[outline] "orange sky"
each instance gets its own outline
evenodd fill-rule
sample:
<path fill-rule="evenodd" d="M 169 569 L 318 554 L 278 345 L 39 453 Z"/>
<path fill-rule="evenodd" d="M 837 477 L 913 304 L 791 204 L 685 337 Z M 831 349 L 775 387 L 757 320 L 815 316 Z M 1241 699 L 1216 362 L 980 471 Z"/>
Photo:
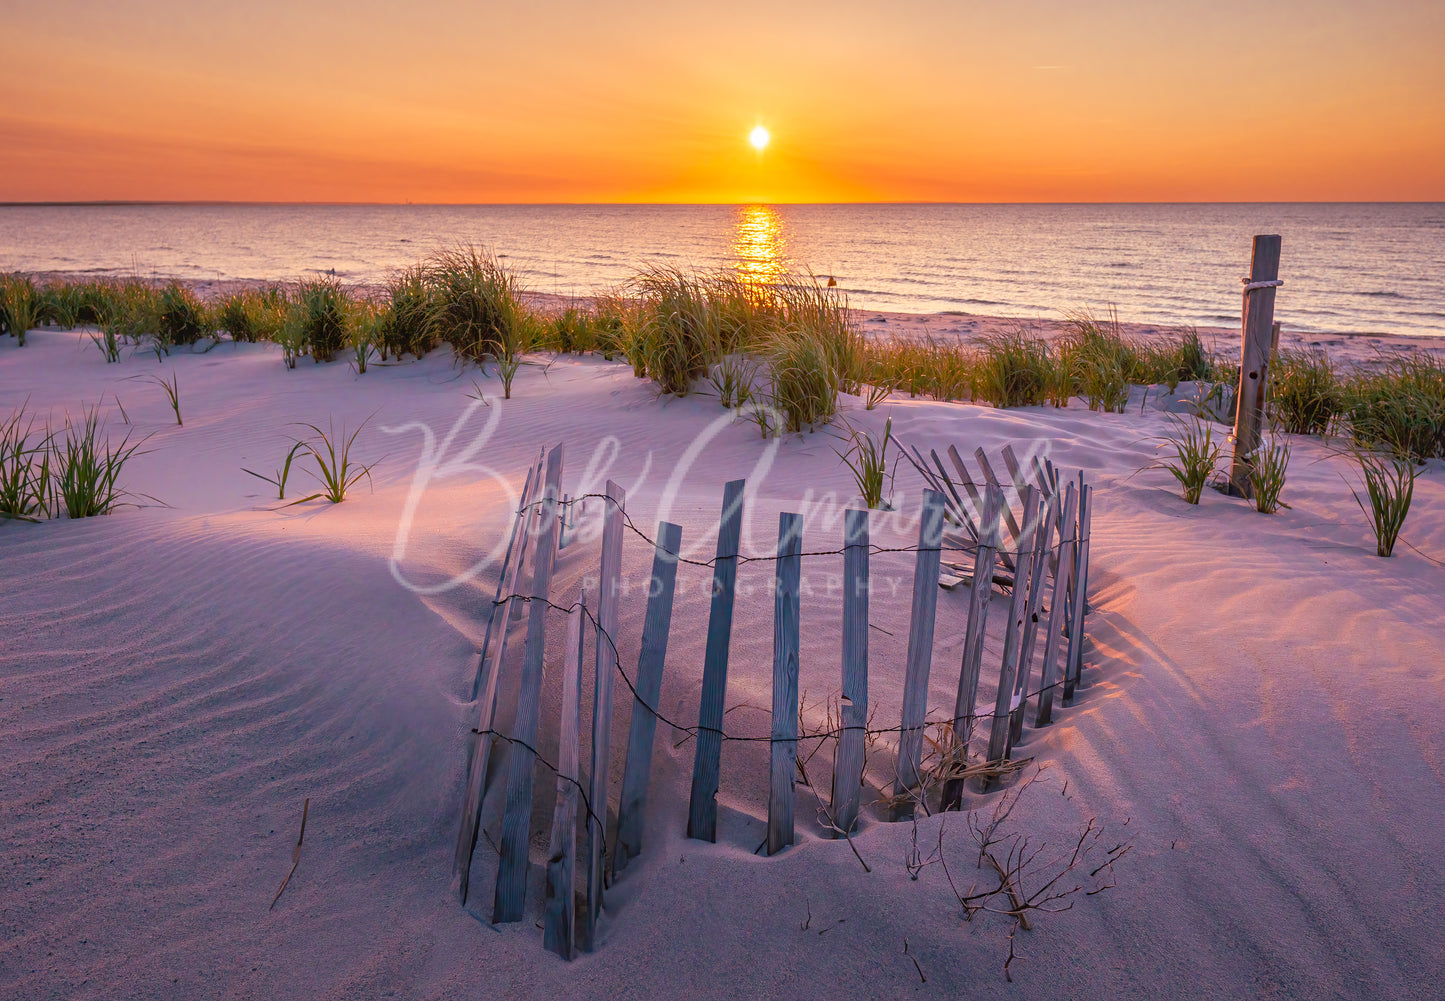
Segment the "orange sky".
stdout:
<path fill-rule="evenodd" d="M 1445 3 L 1435 0 L 1365 3 L 921 2 L 880 3 L 487 2 L 347 0 L 101 3 L 90 0 L 7 0 L 0 85 L 0 201 L 113 199 L 435 202 L 1140 201 L 1445 200 Z M 774 135 L 762 156 L 747 144 L 747 134 L 759 122 Z"/>

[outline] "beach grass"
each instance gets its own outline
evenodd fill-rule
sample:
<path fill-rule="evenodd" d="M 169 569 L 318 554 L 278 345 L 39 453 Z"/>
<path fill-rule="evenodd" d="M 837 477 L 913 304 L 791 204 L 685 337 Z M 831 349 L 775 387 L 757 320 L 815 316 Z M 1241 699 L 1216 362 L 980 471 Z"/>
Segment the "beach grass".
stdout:
<path fill-rule="evenodd" d="M 1172 430 L 1163 436 L 1161 444 L 1173 448 L 1174 456 L 1155 463 L 1151 468 L 1162 468 L 1171 473 L 1181 486 L 1183 499 L 1191 505 L 1197 505 L 1210 477 L 1214 472 L 1221 454 L 1219 443 L 1213 438 L 1212 425 L 1197 419 L 1188 420 L 1170 415 Z"/>
<path fill-rule="evenodd" d="M 1359 468 L 1369 506 L 1354 485 L 1350 487 L 1357 503 L 1370 521 L 1370 526 L 1377 542 L 1377 556 L 1384 558 L 1390 557 L 1411 506 L 1418 468 L 1409 457 L 1378 453 L 1357 446 L 1350 452 Z"/>
<path fill-rule="evenodd" d="M 327 363 L 347 346 L 354 304 L 351 294 L 333 277 L 328 276 L 300 281 L 288 315 L 288 326 L 292 326 L 290 338 L 298 353 L 308 352 L 317 363 Z"/>
<path fill-rule="evenodd" d="M 71 520 L 108 514 L 122 503 L 126 494 L 118 485 L 124 467 L 137 452 L 142 442 L 132 442 L 129 431 L 117 445 L 110 441 L 103 422 L 95 408 L 87 408 L 80 422 L 73 422 L 67 416 L 64 431 L 51 436 L 51 449 L 54 463 L 52 477 L 54 502 L 53 511 L 63 511 Z"/>
<path fill-rule="evenodd" d="M 1268 416 L 1281 429 L 1289 433 L 1305 435 L 1325 435 L 1345 405 L 1345 392 L 1337 372 L 1328 357 L 1321 352 L 1283 350 L 1277 353 L 1269 373 L 1268 402 Z"/>
<path fill-rule="evenodd" d="M 521 290 L 515 277 L 494 254 L 468 245 L 441 252 L 426 260 L 417 276 L 404 278 L 405 295 L 420 294 L 425 304 L 425 330 L 435 339 L 448 342 L 459 356 L 476 362 L 517 356 L 526 351 L 528 311 L 520 300 Z"/>
<path fill-rule="evenodd" d="M 51 494 L 51 443 L 49 434 L 38 434 L 33 419 L 22 405 L 0 424 L 0 518 L 36 521 L 48 516 Z"/>
<path fill-rule="evenodd" d="M 39 324 L 41 319 L 40 302 L 34 283 L 27 275 L 2 275 L 0 279 L 0 335 L 8 334 L 15 337 L 21 347 L 25 346 L 28 332 Z"/>
<path fill-rule="evenodd" d="M 357 436 L 368 422 L 364 420 L 347 436 L 344 423 L 339 434 L 331 424 L 325 432 L 315 424 L 304 424 L 316 437 L 302 440 L 300 444 L 316 463 L 316 469 L 312 474 L 322 486 L 322 492 L 302 499 L 297 504 L 320 496 L 334 504 L 343 502 L 348 490 L 363 478 L 370 480 L 372 464 L 362 464 L 351 459 L 351 450 Z M 284 477 L 281 485 L 284 490 Z"/>
<path fill-rule="evenodd" d="M 274 340 L 284 321 L 290 303 L 285 290 L 278 286 L 269 286 L 263 289 L 249 289 L 235 292 L 222 298 L 215 311 L 215 325 L 218 330 L 225 331 L 234 342 L 243 343 L 265 342 Z"/>

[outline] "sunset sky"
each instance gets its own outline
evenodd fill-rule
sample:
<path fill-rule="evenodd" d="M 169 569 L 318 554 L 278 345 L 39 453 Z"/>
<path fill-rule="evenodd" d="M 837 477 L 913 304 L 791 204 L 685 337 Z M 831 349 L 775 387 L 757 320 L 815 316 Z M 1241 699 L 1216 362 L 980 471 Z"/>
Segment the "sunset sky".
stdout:
<path fill-rule="evenodd" d="M 639 202 L 1445 200 L 1445 3 L 1435 0 L 1306 3 L 1020 2 L 633 3 L 316 0 L 285 2 L 6 0 L 0 85 L 0 200 L 215 200 L 429 202 Z M 747 140 L 759 124 L 773 137 L 761 154 Z"/>

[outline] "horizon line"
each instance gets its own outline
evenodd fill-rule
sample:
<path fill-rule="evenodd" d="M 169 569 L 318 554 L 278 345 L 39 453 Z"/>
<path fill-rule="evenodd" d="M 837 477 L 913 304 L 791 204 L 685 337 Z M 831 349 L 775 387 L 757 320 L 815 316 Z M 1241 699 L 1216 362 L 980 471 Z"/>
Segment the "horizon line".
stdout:
<path fill-rule="evenodd" d="M 1295 200 L 1216 200 L 1030 201 L 932 201 L 910 200 L 836 201 L 781 201 L 751 200 L 720 202 L 621 201 L 489 202 L 241 200 L 237 199 L 93 199 L 89 200 L 68 200 L 0 201 L 0 208 L 47 207 L 244 206 L 269 207 L 398 207 L 481 208 L 518 207 L 733 207 L 753 205 L 782 206 L 1005 206 L 1039 205 L 1044 206 L 1116 205 L 1424 205 L 1445 204 L 1445 200 L 1436 199 L 1388 200 L 1334 199 Z"/>

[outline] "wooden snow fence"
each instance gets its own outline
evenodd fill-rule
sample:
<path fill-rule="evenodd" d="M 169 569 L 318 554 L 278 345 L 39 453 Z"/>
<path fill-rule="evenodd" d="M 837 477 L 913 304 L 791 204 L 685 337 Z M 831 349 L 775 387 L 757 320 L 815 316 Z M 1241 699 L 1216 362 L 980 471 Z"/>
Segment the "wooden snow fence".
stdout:
<path fill-rule="evenodd" d="M 605 494 L 566 498 L 561 494 L 562 446 L 542 455 L 527 474 L 472 686 L 476 714 L 457 841 L 452 891 L 466 904 L 486 793 L 503 798 L 491 921 L 518 922 L 526 910 L 535 764 L 542 761 L 556 776 L 543 901 L 543 946 L 565 958 L 595 947 L 606 887 L 646 850 L 644 824 L 657 723 L 696 738 L 686 833 L 701 840 L 716 841 L 721 755 L 726 739 L 769 740 L 765 851 L 774 855 L 794 843 L 800 741 L 836 738 L 831 794 L 819 816 L 838 838 L 849 835 L 860 817 L 867 738 L 895 734 L 898 764 L 882 798 L 890 819 L 910 818 L 936 785 L 941 809 L 958 809 L 969 777 L 985 792 L 1021 736 L 1028 704 L 1035 701 L 1034 727 L 1050 723 L 1059 689 L 1068 705 L 1080 680 L 1087 591 L 1091 490 L 1081 475 L 1067 479 L 1048 461 L 1021 462 L 1009 446 L 999 456 L 1009 479 L 1001 482 L 986 454 L 974 453 L 982 479 L 974 481 L 957 449 L 948 449 L 952 474 L 935 453 L 907 452 L 926 480 L 915 558 L 900 724 L 868 731 L 870 553 L 869 511 L 846 511 L 841 549 L 805 552 L 801 515 L 781 513 L 775 556 L 743 556 L 740 551 L 746 485 L 742 479 L 725 484 L 715 558 L 708 563 L 713 584 L 696 726 L 658 714 L 682 541 L 679 525 L 658 524 L 636 673 L 619 663 L 616 642 L 625 529 L 641 534 L 627 519 L 625 493 L 609 481 Z M 738 562 L 774 561 L 773 702 L 769 737 L 731 738 L 722 730 Z M 799 734 L 800 587 L 803 559 L 840 559 L 843 570 L 841 692 L 837 730 Z M 968 585 L 967 616 L 953 716 L 929 721 L 927 708 L 939 590 Z M 550 591 L 556 554 L 592 496 L 603 501 L 598 594 L 555 603 Z M 998 686 L 992 706 L 977 711 L 990 601 L 999 586 L 1009 593 Z M 543 673 L 559 669 L 562 689 L 555 765 L 537 754 Z M 617 698 L 632 701 L 619 797 L 609 804 L 609 753 Z M 582 685 L 588 632 L 594 640 L 590 754 L 582 755 Z M 505 650 L 511 619 L 527 616 L 520 666 L 506 667 Z M 545 650 L 548 615 L 566 616 L 566 640 L 559 659 Z M 967 764 L 976 724 L 987 720 L 987 748 L 980 764 Z M 517 692 L 509 728 L 498 727 L 500 691 Z M 499 741 L 510 749 L 488 788 L 488 766 Z M 523 565 L 530 557 L 527 594 L 517 593 Z M 941 762 L 924 761 L 925 743 L 940 750 Z"/>

